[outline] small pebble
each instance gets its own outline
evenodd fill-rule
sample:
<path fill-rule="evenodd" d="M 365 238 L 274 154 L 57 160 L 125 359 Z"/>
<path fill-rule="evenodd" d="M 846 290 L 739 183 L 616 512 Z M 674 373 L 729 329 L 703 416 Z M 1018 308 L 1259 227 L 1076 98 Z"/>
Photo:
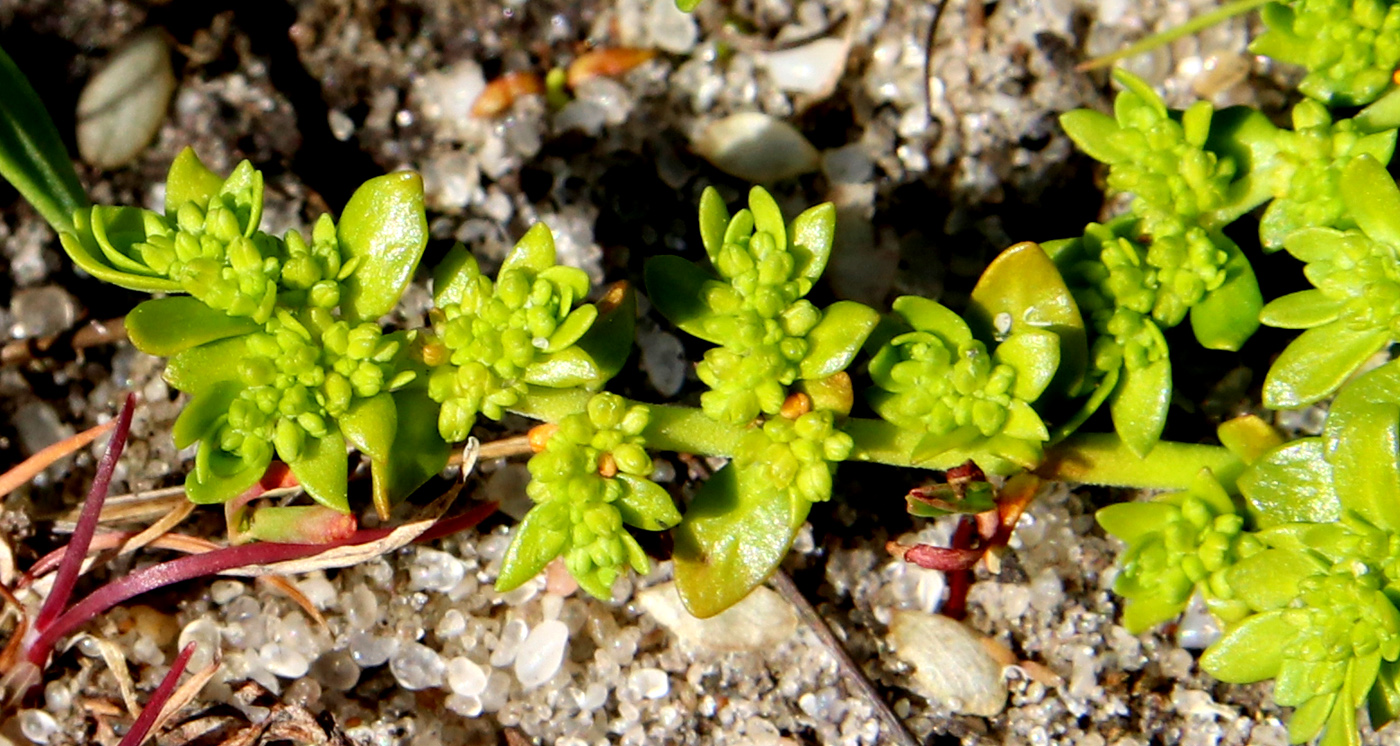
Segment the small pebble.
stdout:
<path fill-rule="evenodd" d="M 360 667 L 349 653 L 343 650 L 339 650 L 326 653 L 317 659 L 311 667 L 311 674 L 317 678 L 323 686 L 329 689 L 339 691 L 347 691 L 351 689 L 357 684 L 360 677 Z"/>
<path fill-rule="evenodd" d="M 446 673 L 446 680 L 452 691 L 459 695 L 475 697 L 481 694 L 486 688 L 488 677 L 486 671 L 479 665 L 466 657 L 456 657 L 447 662 Z"/>
<path fill-rule="evenodd" d="M 557 620 L 547 620 L 539 624 L 521 644 L 519 651 L 516 655 L 514 668 L 516 676 L 525 689 L 532 689 L 551 679 L 559 669 L 568 644 L 569 634 L 567 625 Z"/>
<path fill-rule="evenodd" d="M 210 587 L 210 597 L 213 602 L 221 606 L 226 605 L 244 593 L 246 589 L 245 584 L 234 580 L 221 579 L 213 582 Z"/>
<path fill-rule="evenodd" d="M 650 699 L 659 699 L 665 697 L 670 689 L 669 678 L 664 671 L 656 668 L 641 668 L 633 671 L 628 678 L 628 688 L 639 697 Z"/>
<path fill-rule="evenodd" d="M 400 685 L 409 690 L 419 690 L 441 686 L 446 667 L 438 653 L 430 648 L 417 642 L 401 642 L 397 650 L 390 659 L 388 667 Z"/>
<path fill-rule="evenodd" d="M 419 548 L 409 569 L 411 589 L 444 592 L 452 589 L 461 581 L 465 573 L 465 568 L 460 560 L 446 552 L 425 548 Z"/>
<path fill-rule="evenodd" d="M 39 744 L 46 744 L 58 734 L 60 730 L 59 724 L 53 716 L 43 710 L 33 709 L 20 710 L 18 717 L 21 733 L 32 742 Z"/>

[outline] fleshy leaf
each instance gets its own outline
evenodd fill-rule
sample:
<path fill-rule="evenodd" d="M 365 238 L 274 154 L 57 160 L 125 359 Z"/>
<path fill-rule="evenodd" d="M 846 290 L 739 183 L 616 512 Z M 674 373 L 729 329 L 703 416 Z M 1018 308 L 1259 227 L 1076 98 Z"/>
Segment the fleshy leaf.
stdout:
<path fill-rule="evenodd" d="M 449 251 L 440 263 L 433 270 L 433 293 L 434 305 L 440 308 L 447 305 L 460 303 L 467 286 L 479 272 L 477 261 L 471 252 L 459 241 Z"/>
<path fill-rule="evenodd" d="M 755 225 L 755 231 L 766 233 L 773 237 L 775 243 L 780 249 L 787 246 L 786 226 L 781 211 L 773 197 L 762 187 L 756 186 L 751 189 L 749 196 L 749 208 L 753 213 Z"/>
<path fill-rule="evenodd" d="M 1010 365 L 1016 370 L 1016 377 L 1011 392 L 1012 397 L 1027 402 L 1036 402 L 1054 379 L 1061 360 L 1061 337 L 1054 333 L 1030 330 L 1014 334 L 995 348 L 994 357 L 996 361 Z"/>
<path fill-rule="evenodd" d="M 122 249 L 130 250 L 133 244 L 146 240 L 147 234 L 144 210 L 133 207 L 96 205 L 91 208 L 90 215 L 93 237 L 109 264 L 119 271 L 137 275 L 158 276 L 151 268 L 124 253 Z"/>
<path fill-rule="evenodd" d="M 260 480 L 271 460 L 272 450 L 270 444 L 260 462 L 248 464 L 238 457 L 221 451 L 208 440 L 201 440 L 197 451 L 195 467 L 187 477 L 184 485 L 187 497 L 194 504 L 215 504 L 224 503 L 237 497 Z"/>
<path fill-rule="evenodd" d="M 723 245 L 725 233 L 730 217 L 723 199 L 714 187 L 707 187 L 702 194 L 699 209 L 699 229 L 704 249 L 712 264 L 716 263 Z"/>
<path fill-rule="evenodd" d="M 331 429 L 321 438 L 307 438 L 300 457 L 288 464 L 298 481 L 312 498 L 321 504 L 344 513 L 349 512 L 347 492 L 348 464 L 345 439 L 338 430 Z"/>
<path fill-rule="evenodd" d="M 341 307 L 352 319 L 372 321 L 392 310 L 410 281 L 421 257 L 428 238 L 421 176 L 411 172 L 396 172 L 369 180 L 354 192 L 338 224 L 338 238 L 347 262 L 359 258 L 359 266 L 342 284 Z"/>
<path fill-rule="evenodd" d="M 164 375 L 165 380 L 176 389 L 191 393 L 197 393 L 217 383 L 241 379 L 240 363 L 249 355 L 245 336 L 237 336 L 187 349 L 171 357 L 167 362 Z"/>
<path fill-rule="evenodd" d="M 1290 744 L 1300 744 L 1313 740 L 1331 719 L 1338 696 L 1335 692 L 1314 697 L 1295 709 L 1288 722 L 1288 736 Z M 1329 741 L 1325 746 L 1343 746 Z M 1354 719 L 1354 715 L 1348 714 L 1348 717 Z"/>
<path fill-rule="evenodd" d="M 100 280 L 129 289 L 148 292 L 184 293 L 181 283 L 169 279 L 122 271 L 110 266 L 92 234 L 89 210 L 78 210 L 72 216 L 73 233 L 63 232 L 59 237 L 65 252 L 78 267 Z"/>
<path fill-rule="evenodd" d="M 1400 662 L 1382 662 L 1375 683 L 1369 692 L 1367 701 L 1369 717 L 1373 728 L 1380 729 L 1400 716 Z"/>
<path fill-rule="evenodd" d="M 791 228 L 791 250 L 794 261 L 794 276 L 806 278 L 814 282 L 822 275 L 829 259 L 834 239 L 836 215 L 836 210 L 832 203 L 828 202 L 811 207 L 799 215 L 793 222 Z"/>
<path fill-rule="evenodd" d="M 129 339 L 141 352 L 162 357 L 171 357 L 190 348 L 259 330 L 261 326 L 247 317 L 233 317 L 189 296 L 173 296 L 143 301 L 125 317 L 125 326 Z"/>
<path fill-rule="evenodd" d="M 526 232 L 507 255 L 501 267 L 502 271 L 518 268 L 528 269 L 537 273 L 542 272 L 556 265 L 557 256 L 555 244 L 552 233 L 546 224 L 538 221 Z"/>
<path fill-rule="evenodd" d="M 1344 302 L 1329 299 L 1321 290 L 1312 289 L 1289 294 L 1276 299 L 1264 306 L 1260 314 L 1260 321 L 1264 324 L 1273 327 L 1287 329 L 1309 329 L 1337 320 L 1345 306 Z"/>
<path fill-rule="evenodd" d="M 243 387 L 235 381 L 226 381 L 210 387 L 193 396 L 182 410 L 171 430 L 172 438 L 177 449 L 183 449 L 209 435 L 226 415 L 230 406 Z"/>
<path fill-rule="evenodd" d="M 1112 141 L 1120 130 L 1118 123 L 1111 117 L 1090 109 L 1078 109 L 1061 114 L 1059 120 L 1062 128 L 1080 150 L 1101 163 L 1113 163 L 1126 159 Z"/>
<path fill-rule="evenodd" d="M 179 207 L 188 202 L 194 202 L 202 207 L 207 206 L 210 198 L 219 192 L 224 183 L 224 179 L 206 167 L 191 147 L 187 146 L 174 159 L 167 174 L 165 204 L 166 217 L 174 218 Z"/>
<path fill-rule="evenodd" d="M 381 393 L 367 399 L 357 399 L 337 419 L 345 439 L 357 449 L 375 461 L 389 460 L 397 429 L 398 420 L 393 396 L 388 393 Z"/>
<path fill-rule="evenodd" d="M 449 459 L 451 448 L 442 438 L 437 430 L 438 406 L 423 389 L 406 389 L 392 393 L 397 422 L 389 459 L 372 461 L 372 493 L 376 509 L 387 514 L 387 508 L 401 501 L 445 468 Z"/>
<path fill-rule="evenodd" d="M 1315 403 L 1331 394 L 1369 358 L 1383 347 L 1389 339 L 1389 329 L 1353 330 L 1340 320 L 1307 330 L 1293 340 L 1277 358 L 1267 374 L 1263 389 L 1264 404 L 1271 409 L 1295 409 Z"/>
<path fill-rule="evenodd" d="M 1170 360 L 1164 357 L 1140 369 L 1122 368 L 1121 378 L 1110 399 L 1110 410 L 1116 431 L 1128 447 L 1141 458 L 1152 450 L 1162 433 L 1171 399 L 1172 386 Z"/>
<path fill-rule="evenodd" d="M 1333 487 L 1332 469 L 1324 456 L 1324 441 L 1320 438 L 1304 438 L 1287 443 L 1267 453 L 1247 469 L 1236 483 L 1246 500 L 1257 527 L 1263 529 L 1278 525 L 1297 522 L 1326 523 L 1337 521 L 1341 514 L 1340 500 Z"/>
<path fill-rule="evenodd" d="M 1383 165 L 1369 155 L 1362 155 L 1351 160 L 1345 168 L 1340 183 L 1341 193 L 1350 215 L 1369 237 L 1393 247 L 1400 247 L 1400 190 Z"/>
<path fill-rule="evenodd" d="M 1292 639 L 1297 630 L 1286 620 L 1283 611 L 1272 611 L 1251 616 L 1227 631 L 1223 637 L 1207 649 L 1200 659 L 1201 667 L 1217 679 L 1230 683 L 1252 683 L 1277 676 L 1283 661 L 1283 642 Z"/>
<path fill-rule="evenodd" d="M 842 371 L 849 365 L 879 320 L 879 314 L 875 310 L 854 301 L 838 301 L 825 308 L 822 319 L 806 336 L 809 347 L 808 353 L 800 364 L 801 377 L 805 379 L 821 379 Z"/>
<path fill-rule="evenodd" d="M 704 301 L 703 288 L 706 282 L 713 282 L 713 276 L 694 264 L 680 257 L 670 255 L 654 257 L 647 262 L 645 268 L 645 280 L 648 296 L 655 308 L 673 324 L 682 330 L 701 339 L 718 344 L 723 344 L 724 340 L 706 332 L 704 321 L 713 314 Z"/>
<path fill-rule="evenodd" d="M 564 349 L 575 343 L 587 332 L 598 316 L 598 309 L 591 304 L 576 307 L 558 326 L 542 350 L 547 353 L 553 353 Z"/>
<path fill-rule="evenodd" d="M 676 528 L 674 553 L 676 584 L 684 605 L 693 615 L 703 618 L 715 615 L 736 603 L 769 577 L 782 561 L 810 508 L 811 502 L 771 489 L 763 482 L 766 468 L 750 473 L 739 472 L 731 463 L 710 477 L 697 493 L 682 523 Z"/>
<path fill-rule="evenodd" d="M 1217 246 L 1225 245 L 1228 258 L 1223 268 L 1226 273 L 1226 280 L 1221 286 L 1206 294 L 1202 300 L 1190 309 L 1190 319 L 1193 331 L 1200 344 L 1207 349 L 1236 351 L 1249 339 L 1260 324 L 1260 310 L 1264 305 L 1256 277 L 1248 260 L 1236 245 L 1219 235 L 1213 239 Z"/>
<path fill-rule="evenodd" d="M 1133 502 L 1110 505 L 1097 511 L 1095 517 L 1098 524 L 1108 533 L 1127 543 L 1131 544 L 1143 536 L 1160 530 L 1170 522 L 1180 518 L 1181 510 L 1176 506 L 1161 502 Z"/>
<path fill-rule="evenodd" d="M 1300 581 L 1313 575 L 1326 572 L 1328 565 L 1308 552 L 1298 550 L 1268 549 L 1243 559 L 1226 571 L 1226 581 L 1238 598 L 1248 604 L 1254 611 L 1271 611 L 1284 608 L 1298 596 Z"/>
<path fill-rule="evenodd" d="M 916 330 L 933 332 L 950 342 L 956 348 L 971 342 L 973 338 L 972 333 L 967 323 L 955 313 L 935 301 L 917 296 L 901 296 L 894 301 L 892 308 Z"/>
<path fill-rule="evenodd" d="M 1284 443 L 1282 435 L 1271 425 L 1256 415 L 1249 414 L 1233 418 L 1222 423 L 1217 429 L 1217 437 L 1225 447 L 1247 465 L 1255 462 L 1272 449 Z"/>
<path fill-rule="evenodd" d="M 667 491 L 651 480 L 620 472 L 615 478 L 624 483 L 628 490 L 613 504 L 621 512 L 623 523 L 650 531 L 664 531 L 680 523 L 682 518 Z"/>
<path fill-rule="evenodd" d="M 556 557 L 565 549 L 571 528 L 568 501 L 556 499 L 538 504 L 529 511 L 516 529 L 516 533 L 506 551 L 495 587 L 500 592 L 507 592 L 519 586 L 537 575 Z"/>
<path fill-rule="evenodd" d="M 1057 364 L 1051 371 L 1055 375 L 1047 387 L 1052 393 L 1071 396 L 1081 385 L 1088 363 L 1087 335 L 1079 309 L 1055 264 L 1040 246 L 1031 242 L 1023 242 L 1012 246 L 997 256 L 983 273 L 972 293 L 966 320 L 974 334 L 991 348 L 996 342 L 1026 331 L 1050 332 L 1059 337 Z"/>

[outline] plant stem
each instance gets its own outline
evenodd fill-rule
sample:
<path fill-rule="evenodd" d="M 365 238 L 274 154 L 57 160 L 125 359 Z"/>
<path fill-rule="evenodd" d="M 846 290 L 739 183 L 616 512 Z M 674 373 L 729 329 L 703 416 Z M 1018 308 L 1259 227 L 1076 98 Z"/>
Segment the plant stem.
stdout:
<path fill-rule="evenodd" d="M 1188 487 L 1202 468 L 1209 468 L 1222 484 L 1233 484 L 1245 466 L 1225 447 L 1160 441 L 1144 458 L 1139 458 L 1117 436 L 1106 434 L 1080 434 L 1069 438 L 1047 451 L 1046 458 L 1036 473 L 1044 479 L 1143 489 L 1183 489 Z"/>
<path fill-rule="evenodd" d="M 1215 10 L 1193 18 L 1181 25 L 1147 37 L 1121 50 L 1082 63 L 1076 67 L 1077 71 L 1086 71 L 1106 67 L 1122 59 L 1147 52 L 1170 43 L 1180 38 L 1194 34 L 1237 15 L 1241 15 L 1266 4 L 1273 0 L 1234 0 L 1221 6 Z"/>
<path fill-rule="evenodd" d="M 1209 468 L 1222 483 L 1231 484 L 1245 466 L 1224 447 L 1162 441 L 1144 459 L 1137 456 L 1113 434 L 1085 434 L 1075 435 L 1047 450 L 1045 459 L 1036 472 L 1045 479 L 1134 488 L 1159 489 L 1180 489 L 1188 487 L 1201 468 Z M 707 456 L 732 456 L 747 427 L 717 423 L 697 408 L 667 405 L 651 405 L 651 423 L 643 434 L 649 448 Z M 855 440 L 850 461 L 872 462 L 908 468 L 946 470 L 965 462 L 973 452 L 962 450 L 950 451 L 926 462 L 912 463 L 911 454 L 925 434 L 899 427 L 882 420 L 850 417 L 840 428 Z M 580 389 L 553 389 L 534 387 L 513 412 L 553 423 L 569 415 L 584 411 L 592 394 Z M 1021 469 L 1001 459 L 1002 467 L 992 472 L 1007 476 Z"/>

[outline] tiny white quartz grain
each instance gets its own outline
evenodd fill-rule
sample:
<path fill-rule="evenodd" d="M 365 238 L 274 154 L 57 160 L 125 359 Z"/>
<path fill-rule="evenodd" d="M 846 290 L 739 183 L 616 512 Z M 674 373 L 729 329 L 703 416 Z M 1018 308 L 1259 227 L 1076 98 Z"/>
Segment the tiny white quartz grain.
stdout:
<path fill-rule="evenodd" d="M 389 663 L 390 670 L 400 685 L 409 690 L 419 690 L 441 686 L 446 667 L 441 658 L 434 650 L 416 642 L 401 642 L 397 650 L 391 657 Z"/>
<path fill-rule="evenodd" d="M 448 685 L 454 693 L 463 696 L 477 697 L 486 689 L 488 678 L 486 671 L 479 665 L 466 657 L 456 657 L 448 661 L 446 668 L 446 678 Z"/>
<path fill-rule="evenodd" d="M 538 686 L 553 678 L 560 668 L 568 642 L 569 633 L 567 625 L 557 620 L 547 620 L 536 626 L 520 646 L 515 658 L 514 671 L 522 686 L 527 690 Z"/>

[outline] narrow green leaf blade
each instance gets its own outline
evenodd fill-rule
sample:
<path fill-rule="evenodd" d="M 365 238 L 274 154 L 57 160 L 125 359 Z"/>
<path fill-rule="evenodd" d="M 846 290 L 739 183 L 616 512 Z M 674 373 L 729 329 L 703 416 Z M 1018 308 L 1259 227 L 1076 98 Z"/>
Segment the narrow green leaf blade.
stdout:
<path fill-rule="evenodd" d="M 1344 169 L 1340 185 L 1341 194 L 1351 216 L 1357 224 L 1369 237 L 1395 248 L 1400 248 L 1400 189 L 1380 162 L 1368 155 L 1363 155 L 1351 160 Z"/>
<path fill-rule="evenodd" d="M 345 439 L 338 430 L 332 429 L 320 439 L 308 438 L 298 459 L 288 464 L 298 481 L 316 502 L 343 513 L 349 513 L 347 490 L 348 470 L 348 459 Z"/>
<path fill-rule="evenodd" d="M 437 426 L 439 405 L 428 397 L 426 390 L 419 388 L 409 388 L 392 393 L 396 424 L 388 458 L 372 460 L 372 493 L 376 506 L 391 506 L 403 500 L 445 468 L 450 457 L 451 447 L 440 436 Z"/>
<path fill-rule="evenodd" d="M 1263 306 L 1262 296 L 1256 277 L 1248 260 L 1237 245 L 1217 233 L 1212 241 L 1226 249 L 1228 257 L 1225 264 L 1226 280 L 1219 288 L 1206 294 L 1200 302 L 1191 308 L 1190 319 L 1193 331 L 1200 344 L 1207 349 L 1237 351 L 1249 339 L 1260 324 L 1260 311 Z"/>
<path fill-rule="evenodd" d="M 846 369 L 879 321 L 879 314 L 873 309 L 854 301 L 837 301 L 825 309 L 821 321 L 807 334 L 808 352 L 800 364 L 801 377 L 805 379 L 822 379 Z"/>
<path fill-rule="evenodd" d="M 645 267 L 645 282 L 649 299 L 661 314 L 679 328 L 696 337 L 721 345 L 725 341 L 705 331 L 704 320 L 712 316 L 712 312 L 703 300 L 703 286 L 714 279 L 710 274 L 693 263 L 680 257 L 667 255 L 650 258 Z"/>
<path fill-rule="evenodd" d="M 615 477 L 627 487 L 623 495 L 614 503 L 620 512 L 624 523 L 649 531 L 663 531 L 681 523 L 682 517 L 667 491 L 651 480 L 620 472 Z"/>
<path fill-rule="evenodd" d="M 1141 458 L 1151 451 L 1160 437 L 1164 427 L 1171 399 L 1172 385 L 1170 359 L 1164 357 L 1140 369 L 1123 368 L 1120 380 L 1110 399 L 1110 410 L 1116 431 L 1128 447 Z"/>
<path fill-rule="evenodd" d="M 57 232 L 73 231 L 72 214 L 88 205 L 88 200 L 57 129 L 28 80 L 6 53 L 0 50 L 0 107 L 0 177 L 11 183 Z"/>
<path fill-rule="evenodd" d="M 556 557 L 567 547 L 570 528 L 570 519 L 567 501 L 555 499 L 538 504 L 529 511 L 516 529 L 516 533 L 506 551 L 495 587 L 500 592 L 509 592 L 540 573 Z"/>
<path fill-rule="evenodd" d="M 1201 658 L 1201 667 L 1217 679 L 1230 683 L 1250 683 L 1276 677 L 1282 664 L 1283 642 L 1293 638 L 1297 630 L 1286 621 L 1281 610 L 1252 615 L 1230 630 L 1219 640 L 1208 648 Z"/>

